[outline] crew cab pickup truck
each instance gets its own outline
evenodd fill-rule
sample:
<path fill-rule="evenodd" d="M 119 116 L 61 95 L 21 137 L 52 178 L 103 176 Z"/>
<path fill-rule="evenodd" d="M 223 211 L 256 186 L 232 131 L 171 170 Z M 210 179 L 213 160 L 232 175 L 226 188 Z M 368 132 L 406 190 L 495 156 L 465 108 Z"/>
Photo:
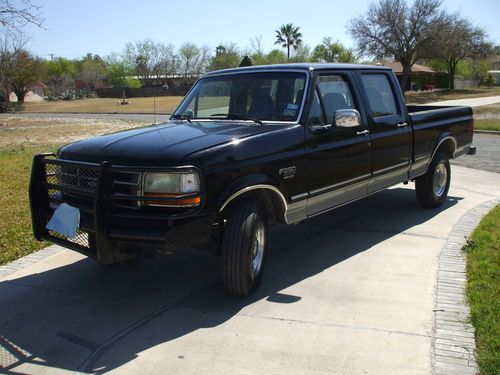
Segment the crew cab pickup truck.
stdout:
<path fill-rule="evenodd" d="M 403 182 L 414 181 L 417 199 L 426 208 L 436 208 L 446 200 L 451 178 L 449 159 L 476 151 L 472 144 L 474 124 L 471 107 L 407 106 L 395 76 L 390 69 L 376 66 L 328 64 L 288 64 L 239 68 L 208 73 L 198 80 L 185 97 L 168 122 L 92 138 L 64 146 L 54 153 L 34 156 L 30 188 L 30 198 L 34 236 L 74 250 L 108 264 L 138 256 L 174 252 L 188 245 L 208 249 L 221 257 L 223 284 L 231 295 L 247 296 L 257 288 L 261 280 L 268 248 L 268 227 L 273 223 L 296 223 Z"/>

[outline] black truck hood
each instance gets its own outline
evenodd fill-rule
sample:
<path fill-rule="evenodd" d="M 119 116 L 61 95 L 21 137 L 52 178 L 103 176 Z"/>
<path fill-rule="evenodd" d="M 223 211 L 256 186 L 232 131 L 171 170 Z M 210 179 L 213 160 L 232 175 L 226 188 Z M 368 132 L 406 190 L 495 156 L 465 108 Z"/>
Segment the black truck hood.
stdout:
<path fill-rule="evenodd" d="M 231 121 L 181 122 L 174 121 L 166 123 L 128 130 L 95 137 L 73 143 L 62 147 L 58 152 L 58 157 L 64 159 L 98 163 L 104 161 L 109 161 L 116 164 L 129 165 L 161 165 L 178 163 L 189 154 L 208 148 L 251 136 L 278 129 L 282 129 L 283 125 L 262 125 Z"/>

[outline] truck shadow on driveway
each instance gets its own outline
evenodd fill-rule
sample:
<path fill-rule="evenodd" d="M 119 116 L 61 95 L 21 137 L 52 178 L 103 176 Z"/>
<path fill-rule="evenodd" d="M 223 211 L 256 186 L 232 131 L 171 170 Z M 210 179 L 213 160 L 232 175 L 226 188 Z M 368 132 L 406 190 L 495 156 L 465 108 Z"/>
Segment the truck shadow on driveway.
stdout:
<path fill-rule="evenodd" d="M 270 253 L 261 287 L 254 295 L 245 299 L 232 298 L 224 293 L 219 276 L 218 257 L 192 249 L 187 249 L 174 256 L 143 260 L 135 266 L 121 264 L 104 268 L 93 260 L 85 259 L 35 274 L 0 283 L 0 373 L 39 372 L 38 366 L 94 373 L 104 373 L 132 361 L 142 352 L 187 336 L 205 328 L 221 326 L 243 310 L 251 309 L 254 303 L 285 304 L 299 303 L 304 296 L 291 294 L 287 289 L 316 275 L 398 234 L 405 233 L 415 226 L 424 223 L 453 206 L 462 198 L 451 196 L 441 208 L 434 210 L 423 209 L 416 202 L 413 189 L 397 188 L 391 189 L 293 226 L 276 226 L 271 229 Z M 168 372 L 169 364 L 189 357 L 190 352 L 174 353 L 167 350 L 156 360 L 164 373 Z M 419 232 L 408 235 L 429 236 L 433 235 Z"/>

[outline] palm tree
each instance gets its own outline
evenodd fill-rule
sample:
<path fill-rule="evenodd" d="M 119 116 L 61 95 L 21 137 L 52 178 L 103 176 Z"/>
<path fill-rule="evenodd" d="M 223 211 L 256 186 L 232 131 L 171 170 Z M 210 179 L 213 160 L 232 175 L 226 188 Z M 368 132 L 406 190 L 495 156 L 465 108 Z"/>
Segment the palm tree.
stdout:
<path fill-rule="evenodd" d="M 278 30 L 275 30 L 276 34 L 276 40 L 275 44 L 280 44 L 283 48 L 287 48 L 287 57 L 290 61 L 290 48 L 292 47 L 296 50 L 298 46 L 300 46 L 302 42 L 302 35 L 300 31 L 300 27 L 295 26 L 291 23 L 287 24 L 283 24 Z"/>

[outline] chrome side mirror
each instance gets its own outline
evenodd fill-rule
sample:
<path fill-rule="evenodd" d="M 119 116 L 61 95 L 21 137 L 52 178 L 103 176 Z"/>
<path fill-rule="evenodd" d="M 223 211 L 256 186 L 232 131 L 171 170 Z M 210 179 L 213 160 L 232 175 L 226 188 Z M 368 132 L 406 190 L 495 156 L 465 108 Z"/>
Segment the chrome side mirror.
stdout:
<path fill-rule="evenodd" d="M 336 111 L 335 110 L 334 126 L 341 128 L 347 128 L 356 127 L 361 125 L 361 118 L 360 114 L 357 110 L 353 109 L 341 109 Z"/>

